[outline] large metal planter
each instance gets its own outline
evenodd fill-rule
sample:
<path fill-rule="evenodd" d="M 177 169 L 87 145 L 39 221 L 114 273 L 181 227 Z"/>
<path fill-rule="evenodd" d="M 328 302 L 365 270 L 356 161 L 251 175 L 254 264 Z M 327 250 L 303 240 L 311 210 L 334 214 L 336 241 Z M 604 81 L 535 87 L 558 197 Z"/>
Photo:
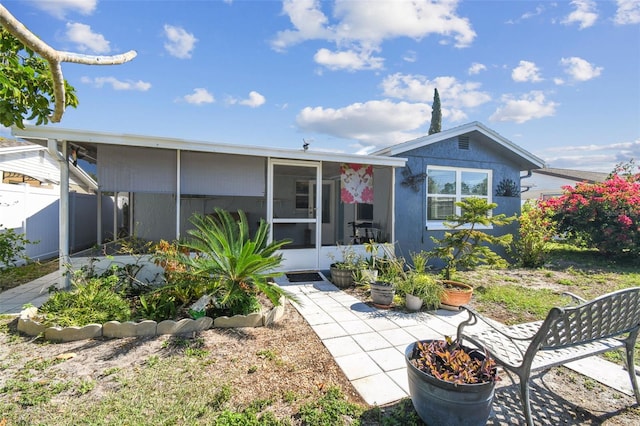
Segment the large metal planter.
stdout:
<path fill-rule="evenodd" d="M 441 380 L 421 371 L 411 363 L 416 343 L 412 343 L 405 349 L 405 359 L 407 367 L 408 381 L 410 394 L 414 408 L 423 421 L 430 426 L 454 426 L 458 425 L 465 426 L 485 425 L 490 416 L 495 386 L 495 382 L 490 382 L 478 384 L 455 384 Z M 483 359 L 485 354 L 475 350 L 473 355 Z"/>
<path fill-rule="evenodd" d="M 372 301 L 374 305 L 385 308 L 391 306 L 395 294 L 395 290 L 394 286 L 390 283 L 382 282 L 378 281 L 370 284 L 370 292 Z"/>

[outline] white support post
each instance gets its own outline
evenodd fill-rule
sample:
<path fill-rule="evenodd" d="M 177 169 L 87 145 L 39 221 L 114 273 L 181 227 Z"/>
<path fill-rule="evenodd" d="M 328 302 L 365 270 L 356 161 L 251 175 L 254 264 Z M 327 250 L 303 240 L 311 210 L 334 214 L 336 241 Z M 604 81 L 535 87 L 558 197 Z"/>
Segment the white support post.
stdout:
<path fill-rule="evenodd" d="M 116 191 L 114 192 L 113 209 L 113 241 L 116 241 L 118 238 L 118 231 L 117 227 L 118 223 L 118 192 Z"/>
<path fill-rule="evenodd" d="M 59 267 L 60 271 L 64 270 L 65 266 L 70 263 L 69 250 L 69 168 L 67 156 L 67 141 L 61 141 L 62 154 L 58 150 L 58 141 L 54 139 L 48 139 L 48 151 L 58 162 L 60 169 L 60 194 L 59 217 Z M 65 274 L 65 288 L 70 288 L 70 279 L 69 274 Z"/>
<path fill-rule="evenodd" d="M 180 239 L 180 230 L 181 210 L 180 208 L 181 202 L 181 150 L 178 149 L 176 152 L 176 212 L 176 240 Z"/>
<path fill-rule="evenodd" d="M 96 225 L 97 238 L 96 240 L 98 245 L 102 245 L 102 191 L 98 188 L 97 195 L 97 227 Z"/>

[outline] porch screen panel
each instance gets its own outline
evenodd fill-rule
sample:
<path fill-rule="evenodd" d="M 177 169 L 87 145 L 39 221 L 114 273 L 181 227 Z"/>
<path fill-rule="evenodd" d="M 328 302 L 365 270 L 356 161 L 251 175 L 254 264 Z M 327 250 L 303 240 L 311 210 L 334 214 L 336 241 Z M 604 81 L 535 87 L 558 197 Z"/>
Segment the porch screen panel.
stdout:
<path fill-rule="evenodd" d="M 262 157 L 182 151 L 181 156 L 181 193 L 195 195 L 230 196 L 257 196 L 261 197 L 265 196 L 266 168 L 266 160 Z"/>
<path fill-rule="evenodd" d="M 98 181 L 102 191 L 116 191 L 162 193 L 176 193 L 176 151 L 172 150 L 114 145 L 98 145 Z"/>

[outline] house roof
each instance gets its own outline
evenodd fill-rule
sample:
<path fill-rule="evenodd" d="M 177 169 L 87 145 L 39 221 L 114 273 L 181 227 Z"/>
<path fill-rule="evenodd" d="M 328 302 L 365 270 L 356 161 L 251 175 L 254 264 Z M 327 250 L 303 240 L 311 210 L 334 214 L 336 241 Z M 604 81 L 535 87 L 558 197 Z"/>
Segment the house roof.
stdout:
<path fill-rule="evenodd" d="M 43 151 L 49 154 L 46 148 L 38 144 L 33 143 L 29 141 L 13 140 L 4 138 L 0 138 L 0 156 L 37 151 Z M 70 162 L 69 170 L 74 180 L 87 191 L 97 191 L 98 186 L 95 180 L 85 172 L 82 168 L 75 166 Z M 52 176 L 41 176 L 35 169 L 25 170 L 19 170 L 16 166 L 15 170 L 11 171 L 31 176 L 41 181 L 50 181 L 59 184 L 59 179 L 52 179 Z"/>
<path fill-rule="evenodd" d="M 558 168 L 544 168 L 531 171 L 534 173 L 571 180 L 578 182 L 598 183 L 606 180 L 609 174 L 607 173 L 586 171 Z"/>
<path fill-rule="evenodd" d="M 12 135 L 40 144 L 46 144 L 47 139 L 64 140 L 77 147 L 85 158 L 95 161 L 97 144 L 122 145 L 155 148 L 242 155 L 302 160 L 327 161 L 353 163 L 362 163 L 398 167 L 404 167 L 407 159 L 394 157 L 371 155 L 364 155 L 287 149 L 267 147 L 239 145 L 163 137 L 128 134 L 122 134 L 66 129 L 56 127 L 40 126 L 25 126 L 26 129 L 12 128 Z"/>
<path fill-rule="evenodd" d="M 527 170 L 544 168 L 545 164 L 543 160 L 510 141 L 482 124 L 482 123 L 476 121 L 459 126 L 453 128 L 388 147 L 373 153 L 373 155 L 386 155 L 391 156 L 400 155 L 411 150 L 459 136 L 474 133 L 484 140 L 495 143 L 507 151 L 521 167 L 521 170 Z"/>

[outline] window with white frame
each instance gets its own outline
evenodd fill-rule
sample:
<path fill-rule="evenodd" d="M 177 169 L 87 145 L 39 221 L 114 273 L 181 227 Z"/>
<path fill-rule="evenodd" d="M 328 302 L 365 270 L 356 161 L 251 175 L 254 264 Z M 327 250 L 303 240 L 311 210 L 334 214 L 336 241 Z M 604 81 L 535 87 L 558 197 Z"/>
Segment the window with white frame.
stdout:
<path fill-rule="evenodd" d="M 426 202 L 427 220 L 426 226 L 431 229 L 443 228 L 442 223 L 451 215 L 461 213 L 460 208 L 454 204 L 468 197 L 484 198 L 491 204 L 492 171 L 487 169 L 457 168 L 437 166 L 427 166 L 427 198 Z"/>

